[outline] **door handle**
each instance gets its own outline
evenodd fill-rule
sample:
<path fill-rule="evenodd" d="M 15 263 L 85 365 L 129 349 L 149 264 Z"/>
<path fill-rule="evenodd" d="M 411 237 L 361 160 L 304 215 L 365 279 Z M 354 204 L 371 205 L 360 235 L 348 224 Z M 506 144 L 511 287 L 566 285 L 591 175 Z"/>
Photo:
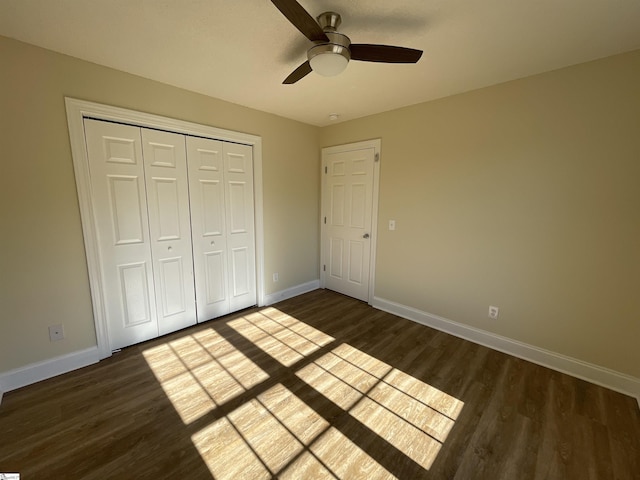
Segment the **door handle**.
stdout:
<path fill-rule="evenodd" d="M 362 238 L 367 239 L 371 236 L 367 233 L 365 233 Z"/>

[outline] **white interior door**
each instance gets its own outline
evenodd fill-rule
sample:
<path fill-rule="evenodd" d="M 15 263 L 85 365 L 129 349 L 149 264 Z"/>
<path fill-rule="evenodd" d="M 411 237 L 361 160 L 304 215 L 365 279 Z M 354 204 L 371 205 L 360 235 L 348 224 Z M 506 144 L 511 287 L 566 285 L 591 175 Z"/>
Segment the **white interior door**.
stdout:
<path fill-rule="evenodd" d="M 372 260 L 372 244 L 374 232 L 374 211 L 375 163 L 379 142 L 375 141 L 323 149 L 322 160 L 323 171 L 322 256 L 322 282 L 324 287 L 364 301 L 370 301 L 370 291 Z"/>
<path fill-rule="evenodd" d="M 136 127 L 84 119 L 95 222 L 101 259 L 102 287 L 105 293 L 105 310 L 109 333 L 111 349 L 115 349 L 156 337 L 158 333 L 152 263 L 140 129 Z"/>
<path fill-rule="evenodd" d="M 159 334 L 163 335 L 186 327 L 196 323 L 196 315 L 191 234 L 185 139 L 184 135 L 142 128 L 142 140 L 149 220 L 150 237 L 156 298 L 155 297 Z"/>

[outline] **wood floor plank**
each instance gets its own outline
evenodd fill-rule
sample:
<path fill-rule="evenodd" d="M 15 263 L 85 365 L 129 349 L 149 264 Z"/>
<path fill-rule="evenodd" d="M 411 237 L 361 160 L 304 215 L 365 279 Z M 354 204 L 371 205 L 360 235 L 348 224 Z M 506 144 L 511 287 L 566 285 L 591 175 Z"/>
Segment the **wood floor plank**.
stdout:
<path fill-rule="evenodd" d="M 98 364 L 5 394 L 0 410 L 0 472 L 20 472 L 25 479 L 95 479 L 126 478 L 147 479 L 296 478 L 496 479 L 541 480 L 604 479 L 639 480 L 640 476 L 640 411 L 635 399 L 388 314 L 350 298 L 325 290 L 317 290 L 265 308 L 253 308 L 125 349 Z"/>

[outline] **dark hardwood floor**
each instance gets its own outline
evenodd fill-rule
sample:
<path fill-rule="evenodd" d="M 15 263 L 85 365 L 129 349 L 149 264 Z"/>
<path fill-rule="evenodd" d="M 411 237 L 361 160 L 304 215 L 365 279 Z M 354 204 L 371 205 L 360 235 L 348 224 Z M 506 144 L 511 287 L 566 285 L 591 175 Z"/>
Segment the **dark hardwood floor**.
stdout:
<path fill-rule="evenodd" d="M 640 412 L 635 399 L 387 314 L 349 298 L 322 289 L 261 309 L 251 309 L 128 348 L 95 365 L 5 394 L 0 410 L 0 472 L 20 472 L 22 479 L 172 479 L 309 478 L 494 479 L 640 479 Z"/>

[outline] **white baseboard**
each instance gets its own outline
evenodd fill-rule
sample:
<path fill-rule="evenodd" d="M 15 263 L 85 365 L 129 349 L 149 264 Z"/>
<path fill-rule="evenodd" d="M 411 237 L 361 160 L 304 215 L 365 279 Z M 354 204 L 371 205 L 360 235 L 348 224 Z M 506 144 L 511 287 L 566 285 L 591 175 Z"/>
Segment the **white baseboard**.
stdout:
<path fill-rule="evenodd" d="M 0 402 L 2 397 L 2 392 L 7 392 L 77 369 L 81 368 L 99 361 L 98 347 L 92 347 L 87 349 L 71 353 L 43 361 L 35 363 L 6 372 L 0 373 Z"/>
<path fill-rule="evenodd" d="M 636 398 L 640 408 L 640 379 L 596 365 L 537 347 L 456 322 L 378 297 L 374 297 L 372 306 L 379 309 L 470 341 L 490 348 L 555 370 Z"/>
<path fill-rule="evenodd" d="M 320 280 L 315 280 L 302 284 L 280 291 L 264 296 L 264 306 L 268 306 L 283 300 L 285 300 L 320 288 Z"/>
<path fill-rule="evenodd" d="M 561 372 L 636 398 L 640 409 L 640 379 L 576 359 L 459 323 L 378 297 L 374 297 L 372 306 L 379 309 L 470 341 Z M 0 405 L 4 393 L 98 362 L 100 358 L 97 346 L 32 364 L 0 374 Z M 319 288 L 319 279 L 265 296 L 265 306 L 315 290 Z"/>
<path fill-rule="evenodd" d="M 98 347 L 91 348 L 61 356 L 15 369 L 4 373 L 0 373 L 0 404 L 3 392 L 7 392 L 95 363 L 100 360 Z M 319 279 L 302 284 L 265 296 L 263 307 L 318 289 L 320 285 Z"/>

